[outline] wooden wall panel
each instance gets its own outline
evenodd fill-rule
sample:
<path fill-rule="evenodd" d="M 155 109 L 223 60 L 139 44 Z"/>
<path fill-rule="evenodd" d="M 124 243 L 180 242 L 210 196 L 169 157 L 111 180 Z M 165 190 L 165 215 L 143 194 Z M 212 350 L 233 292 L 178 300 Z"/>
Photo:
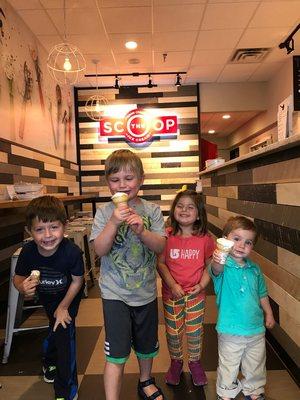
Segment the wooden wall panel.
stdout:
<path fill-rule="evenodd" d="M 299 327 L 300 317 L 300 201 L 300 169 L 299 146 L 251 160 L 238 162 L 234 165 L 210 172 L 201 176 L 203 187 L 204 198 L 207 205 L 209 228 L 216 236 L 220 236 L 225 222 L 229 217 L 240 214 L 252 219 L 258 228 L 260 235 L 252 258 L 261 266 L 266 278 L 272 307 L 278 316 L 278 325 L 276 329 L 276 341 L 283 337 L 282 346 L 287 351 L 300 345 Z M 300 359 L 300 351 L 288 354 L 296 361 Z M 278 331 L 283 333 L 277 335 Z"/>
<path fill-rule="evenodd" d="M 138 154 L 143 163 L 145 174 L 145 180 L 140 193 L 145 199 L 150 198 L 155 194 L 155 202 L 160 205 L 166 217 L 175 193 L 184 183 L 194 188 L 199 172 L 199 132 L 197 108 L 197 86 L 188 86 L 177 88 L 173 85 L 165 88 L 142 88 L 134 87 L 120 88 L 120 90 L 110 89 L 101 90 L 102 95 L 107 97 L 110 106 L 119 105 L 133 105 L 131 109 L 138 108 L 161 108 L 165 113 L 177 114 L 180 134 L 177 136 L 156 138 L 149 146 L 142 148 L 134 148 L 129 146 L 123 137 L 109 138 L 105 141 L 98 141 L 98 123 L 91 120 L 87 117 L 84 107 L 86 100 L 95 92 L 90 89 L 78 89 L 78 134 L 80 153 L 81 175 L 81 182 L 82 194 L 95 193 L 100 196 L 100 204 L 109 200 L 109 195 L 104 176 L 104 163 L 109 154 L 116 149 L 127 148 Z"/>
<path fill-rule="evenodd" d="M 6 193 L 6 186 L 16 183 L 23 182 L 39 183 L 45 185 L 47 193 L 66 195 L 79 195 L 79 173 L 77 165 L 68 161 L 59 158 L 24 146 L 12 143 L 4 139 L 0 139 L 0 194 L 4 197 Z M 7 285 L 9 274 L 11 256 L 14 252 L 21 244 L 24 237 L 25 216 L 25 209 L 10 209 L 8 210 L 0 210 L 0 234 L 0 280 L 1 296 L 0 300 L 7 300 Z"/>

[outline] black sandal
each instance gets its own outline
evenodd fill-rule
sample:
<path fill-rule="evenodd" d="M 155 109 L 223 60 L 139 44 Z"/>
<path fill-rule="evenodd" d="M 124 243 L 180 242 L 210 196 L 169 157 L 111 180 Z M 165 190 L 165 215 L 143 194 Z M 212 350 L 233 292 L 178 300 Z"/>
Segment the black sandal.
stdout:
<path fill-rule="evenodd" d="M 155 383 L 155 379 L 156 378 L 152 377 L 151 378 L 147 380 L 142 382 L 140 380 L 138 383 L 137 390 L 138 388 L 138 393 L 141 398 L 145 400 L 155 400 L 157 397 L 162 396 L 164 400 L 164 396 L 162 391 Z M 147 396 L 144 391 L 143 388 L 144 388 L 153 384 L 157 387 L 157 391 L 152 394 L 151 396 Z"/>

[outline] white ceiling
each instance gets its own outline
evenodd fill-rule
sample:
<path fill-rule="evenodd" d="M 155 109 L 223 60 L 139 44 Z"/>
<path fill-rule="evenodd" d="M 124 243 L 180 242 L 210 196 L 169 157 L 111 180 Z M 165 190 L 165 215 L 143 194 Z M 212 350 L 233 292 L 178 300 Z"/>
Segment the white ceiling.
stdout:
<path fill-rule="evenodd" d="M 300 0 L 72 0 L 66 0 L 66 29 L 67 41 L 79 47 L 87 62 L 86 74 L 95 74 L 95 66 L 92 59 L 99 59 L 98 73 L 102 74 L 163 72 L 174 71 L 187 71 L 182 77 L 182 84 L 193 84 L 197 82 L 252 82 L 269 80 L 285 61 L 294 54 L 300 54 L 300 30 L 295 36 L 295 52 L 287 55 L 285 50 L 278 49 L 278 45 L 290 34 L 300 21 Z M 64 41 L 64 25 L 63 0 L 8 0 L 48 52 L 56 44 Z M 229 61 L 236 50 L 246 48 L 270 48 L 269 54 L 260 62 L 234 64 Z M 120 85 L 147 84 L 147 76 L 141 77 L 122 77 Z M 163 84 L 174 84 L 175 75 L 155 75 L 152 83 Z M 98 78 L 98 86 L 111 86 L 115 81 L 111 78 Z M 129 40 L 135 40 L 138 44 L 137 50 L 127 50 L 123 44 Z M 92 78 L 84 78 L 79 86 L 96 86 L 96 80 Z M 139 63 L 132 65 L 130 59 L 138 59 Z"/>

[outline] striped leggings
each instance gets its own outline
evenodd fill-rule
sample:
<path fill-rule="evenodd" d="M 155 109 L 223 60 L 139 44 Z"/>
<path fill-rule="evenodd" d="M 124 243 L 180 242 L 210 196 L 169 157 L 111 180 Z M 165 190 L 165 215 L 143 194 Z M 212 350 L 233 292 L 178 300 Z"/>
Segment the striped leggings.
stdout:
<path fill-rule="evenodd" d="M 205 301 L 202 295 L 196 294 L 198 295 L 187 295 L 178 300 L 169 299 L 163 302 L 164 306 L 164 311 L 167 343 L 171 359 L 183 360 L 183 337 L 185 332 L 187 339 L 187 343 L 188 357 L 189 361 L 198 361 L 201 356 L 203 333 L 203 325 L 205 306 Z"/>

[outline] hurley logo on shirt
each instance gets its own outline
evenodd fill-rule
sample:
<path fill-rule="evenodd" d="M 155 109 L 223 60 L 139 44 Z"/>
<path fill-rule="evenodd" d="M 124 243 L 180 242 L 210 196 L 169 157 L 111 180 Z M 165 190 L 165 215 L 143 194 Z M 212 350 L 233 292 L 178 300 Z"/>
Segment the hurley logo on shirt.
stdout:
<path fill-rule="evenodd" d="M 199 258 L 200 250 L 192 249 L 170 249 L 170 258 L 173 259 L 177 259 L 179 258 L 184 259 L 188 259 L 190 260 Z"/>

